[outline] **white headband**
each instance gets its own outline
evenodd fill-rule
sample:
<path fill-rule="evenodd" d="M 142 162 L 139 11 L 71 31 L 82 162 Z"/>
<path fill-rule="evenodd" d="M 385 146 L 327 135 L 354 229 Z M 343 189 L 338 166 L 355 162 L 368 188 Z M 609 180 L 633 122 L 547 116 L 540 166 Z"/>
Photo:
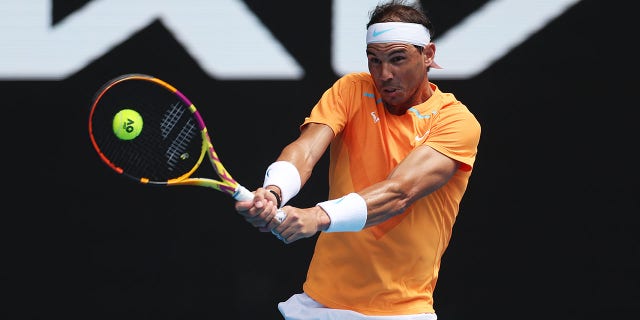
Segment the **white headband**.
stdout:
<path fill-rule="evenodd" d="M 430 36 L 427 28 L 420 24 L 415 23 L 395 22 L 386 22 L 382 23 L 377 23 L 373 24 L 367 29 L 366 44 L 375 43 L 402 42 L 410 43 L 418 46 L 425 47 L 430 41 Z"/>
<path fill-rule="evenodd" d="M 366 44 L 377 43 L 402 42 L 424 47 L 431 42 L 429 31 L 425 26 L 415 23 L 395 22 L 373 23 L 367 30 L 366 40 Z M 433 60 L 430 66 L 437 69 L 443 69 Z"/>

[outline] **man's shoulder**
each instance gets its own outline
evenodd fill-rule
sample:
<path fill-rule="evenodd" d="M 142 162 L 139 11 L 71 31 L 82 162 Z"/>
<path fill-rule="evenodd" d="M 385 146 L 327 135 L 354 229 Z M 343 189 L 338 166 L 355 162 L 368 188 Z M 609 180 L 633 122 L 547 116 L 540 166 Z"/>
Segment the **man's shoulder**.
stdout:
<path fill-rule="evenodd" d="M 350 73 L 344 74 L 341 78 L 341 80 L 350 81 L 358 81 L 373 82 L 372 76 L 367 72 L 352 72 Z"/>
<path fill-rule="evenodd" d="M 361 90 L 371 91 L 375 88 L 375 84 L 373 80 L 371 75 L 367 72 L 352 72 L 344 75 L 336 82 L 341 86 L 346 86 L 351 88 L 350 90 L 356 89 Z"/>

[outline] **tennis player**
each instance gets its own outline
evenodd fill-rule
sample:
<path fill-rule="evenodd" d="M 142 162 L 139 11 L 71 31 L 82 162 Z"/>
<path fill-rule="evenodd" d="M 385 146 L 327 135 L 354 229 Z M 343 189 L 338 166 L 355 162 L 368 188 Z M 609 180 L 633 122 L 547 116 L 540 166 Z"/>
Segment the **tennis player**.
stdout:
<path fill-rule="evenodd" d="M 444 92 L 427 78 L 431 68 L 440 68 L 435 62 L 436 46 L 431 40 L 433 24 L 420 7 L 399 1 L 378 4 L 370 14 L 366 36 L 366 54 L 369 72 L 346 74 L 326 90 L 300 126 L 300 136 L 283 149 L 276 161 L 267 167 L 263 187 L 255 190 L 255 200 L 236 202 L 236 210 L 253 226 L 264 232 L 272 231 L 286 244 L 318 234 L 314 253 L 301 291 L 277 305 L 284 319 L 403 319 L 437 320 L 433 296 L 443 255 L 449 243 L 455 221 L 473 169 L 481 132 L 480 124 L 467 107 L 452 94 Z M 316 164 L 329 147 L 329 198 L 308 209 L 286 205 L 308 181 Z M 287 216 L 281 224 L 274 219 L 277 207 L 282 207 Z"/>

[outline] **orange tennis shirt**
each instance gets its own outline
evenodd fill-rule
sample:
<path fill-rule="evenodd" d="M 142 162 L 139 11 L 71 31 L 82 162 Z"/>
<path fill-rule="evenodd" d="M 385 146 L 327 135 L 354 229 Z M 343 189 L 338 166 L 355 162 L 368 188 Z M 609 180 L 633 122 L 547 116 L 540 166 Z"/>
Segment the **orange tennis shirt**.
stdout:
<path fill-rule="evenodd" d="M 450 93 L 443 93 L 432 82 L 433 95 L 425 102 L 411 108 L 403 115 L 397 116 L 387 112 L 369 73 L 353 73 L 344 76 L 325 92 L 301 126 L 311 123 L 321 123 L 330 126 L 336 135 L 330 147 L 329 184 L 329 198 L 334 199 L 359 190 L 385 179 L 396 166 L 416 147 L 426 145 L 459 162 L 461 167 L 446 184 L 431 194 L 418 200 L 404 212 L 378 225 L 355 232 L 320 233 L 303 287 L 304 291 L 315 300 L 330 308 L 347 309 L 370 315 L 396 315 L 434 312 L 433 297 L 442 256 L 448 245 L 461 200 L 466 189 L 476 156 L 480 135 L 480 125 L 472 113 Z"/>

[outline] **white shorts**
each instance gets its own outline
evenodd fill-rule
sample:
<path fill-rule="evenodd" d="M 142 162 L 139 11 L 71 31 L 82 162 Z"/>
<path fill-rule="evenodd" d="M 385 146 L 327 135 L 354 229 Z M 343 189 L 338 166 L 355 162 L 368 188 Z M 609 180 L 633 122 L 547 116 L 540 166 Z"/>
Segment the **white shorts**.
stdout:
<path fill-rule="evenodd" d="M 384 316 L 368 316 L 351 310 L 335 309 L 328 308 L 320 304 L 305 293 L 300 293 L 292 296 L 286 301 L 278 303 L 278 308 L 285 320 L 343 320 L 347 319 L 352 320 L 437 320 L 437 315 L 434 313 L 414 314 L 410 315 Z"/>

